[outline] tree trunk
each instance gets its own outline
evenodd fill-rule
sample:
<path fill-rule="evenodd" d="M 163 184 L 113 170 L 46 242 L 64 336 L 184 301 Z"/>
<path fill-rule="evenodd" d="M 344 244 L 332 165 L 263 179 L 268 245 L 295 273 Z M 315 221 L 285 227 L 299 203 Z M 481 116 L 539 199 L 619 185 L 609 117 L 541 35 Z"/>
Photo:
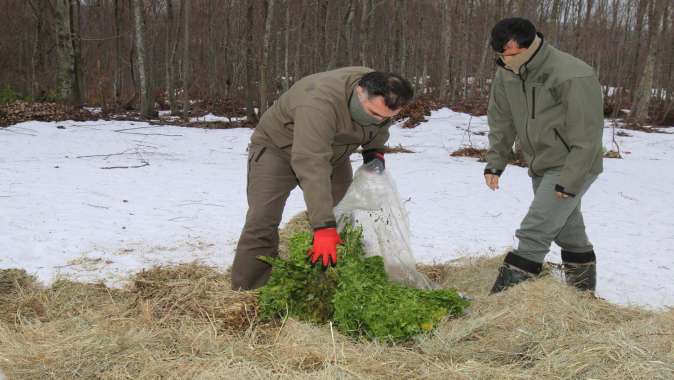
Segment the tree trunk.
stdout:
<path fill-rule="evenodd" d="M 328 64 L 328 69 L 331 70 L 337 67 L 338 62 L 338 58 L 341 52 L 341 48 L 343 25 L 340 19 L 341 11 L 340 13 L 341 3 L 337 8 L 337 23 L 335 37 L 335 42 L 333 46 Z M 326 42 L 328 39 L 327 37 L 328 23 L 329 18 L 328 17 L 329 13 L 326 13 Z M 328 46 L 327 41 L 326 43 L 326 50 L 329 51 Z M 346 24 L 346 13 L 345 15 L 344 21 Z"/>
<path fill-rule="evenodd" d="M 651 0 L 639 0 L 637 7 L 635 32 L 636 46 L 633 50 L 634 52 L 634 62 L 632 66 L 632 70 L 630 72 L 630 80 L 629 85 L 630 93 L 633 94 L 632 101 L 634 101 L 634 95 L 637 90 L 637 86 L 639 82 L 638 68 L 643 67 L 639 62 L 641 56 L 640 52 L 642 43 L 642 33 L 644 16 Z"/>
<path fill-rule="evenodd" d="M 253 33 L 254 17 L 254 1 L 249 1 L 246 6 L 246 26 L 247 24 L 246 33 L 245 60 L 246 84 L 245 88 L 246 96 L 245 102 L 246 106 L 246 115 L 249 121 L 255 123 L 257 119 L 254 108 L 254 99 L 256 95 L 255 86 L 255 75 L 253 55 L 254 53 L 253 49 L 254 37 Z"/>
<path fill-rule="evenodd" d="M 284 73 L 282 83 L 282 88 L 285 93 L 289 88 L 289 84 L 290 80 L 289 75 L 289 51 L 290 19 L 290 7 L 289 0 L 286 0 L 285 3 L 286 8 L 285 11 L 284 39 Z"/>
<path fill-rule="evenodd" d="M 556 45 L 558 44 L 558 34 L 559 20 L 561 4 L 561 0 L 553 0 L 551 12 L 549 20 L 550 27 L 548 33 L 547 40 L 551 42 Z"/>
<path fill-rule="evenodd" d="M 174 92 L 172 80 L 172 48 L 173 33 L 172 35 L 173 25 L 173 7 L 172 0 L 166 0 L 167 2 L 166 34 L 165 47 L 165 76 L 166 100 L 168 103 L 170 108 L 173 109 L 174 99 L 172 93 Z"/>
<path fill-rule="evenodd" d="M 403 0 L 398 0 L 398 4 L 400 15 L 400 27 L 399 50 L 399 74 L 404 77 L 406 74 L 406 59 L 407 55 L 406 36 L 407 14 L 407 1 Z"/>
<path fill-rule="evenodd" d="M 214 27 L 213 22 L 215 10 L 214 4 L 214 0 L 208 0 L 208 15 L 207 48 L 207 83 L 209 101 L 213 99 L 215 94 L 216 74 L 216 56 L 215 52 L 216 44 L 214 34 Z"/>
<path fill-rule="evenodd" d="M 80 29 L 79 24 L 80 2 L 77 0 L 70 0 L 69 4 L 71 39 L 73 59 L 73 79 L 72 102 L 75 105 L 81 105 L 83 100 L 83 75 L 81 57 L 81 52 Z"/>
<path fill-rule="evenodd" d="M 302 75 L 302 64 L 303 58 L 301 54 L 303 45 L 304 30 L 306 22 L 307 7 L 304 0 L 300 2 L 301 10 L 300 25 L 298 25 L 297 42 L 295 51 L 293 76 L 293 81 L 299 80 Z"/>
<path fill-rule="evenodd" d="M 369 40 L 369 21 L 370 17 L 371 17 L 369 13 L 372 8 L 372 0 L 361 0 L 361 13 L 359 38 L 360 46 L 360 50 L 359 59 L 362 66 L 368 66 L 367 57 L 367 52 Z"/>
<path fill-rule="evenodd" d="M 123 85 L 122 80 L 122 53 L 121 44 L 122 40 L 121 33 L 121 25 L 122 21 L 119 0 L 114 0 L 114 4 L 115 48 L 115 60 L 113 78 L 113 100 L 116 108 L 119 104 L 122 94 Z"/>
<path fill-rule="evenodd" d="M 191 0 L 184 0 L 183 27 L 183 55 L 182 59 L 183 78 L 182 115 L 187 118 L 190 108 L 189 90 L 190 86 L 190 43 L 190 26 Z"/>
<path fill-rule="evenodd" d="M 39 74 L 44 72 L 45 66 L 45 61 L 43 53 L 45 42 L 44 38 L 45 24 L 44 7 L 38 6 L 34 4 L 33 0 L 30 0 L 28 3 L 32 9 L 36 22 L 34 41 L 33 48 L 31 54 L 31 80 L 30 93 L 32 99 L 37 99 L 42 97 L 43 85 L 40 80 Z"/>
<path fill-rule="evenodd" d="M 355 5 L 354 0 L 349 0 L 347 15 L 344 28 L 346 37 L 347 59 L 347 65 L 349 66 L 353 65 L 354 60 L 353 53 L 354 46 L 353 29 L 353 21 L 355 14 Z"/>
<path fill-rule="evenodd" d="M 440 73 L 438 88 L 438 96 L 442 101 L 447 102 L 448 100 L 447 88 L 449 73 L 449 53 L 450 47 L 449 47 L 451 35 L 449 19 L 449 0 L 442 0 L 441 5 L 441 26 L 442 24 L 441 30 L 442 32 L 440 36 L 442 46 L 441 55 L 441 62 Z"/>
<path fill-rule="evenodd" d="M 140 110 L 142 115 L 147 118 L 152 117 L 153 107 L 150 97 L 149 81 L 146 62 L 146 52 L 144 24 L 144 16 L 142 6 L 142 0 L 133 0 L 134 22 L 135 36 L 137 70 L 139 81 L 140 105 Z"/>
<path fill-rule="evenodd" d="M 660 45 L 656 38 L 658 34 L 662 17 L 667 0 L 655 0 L 655 4 L 653 4 L 649 13 L 649 27 L 647 51 L 648 51 L 641 78 L 637 91 L 634 96 L 636 96 L 631 113 L 632 122 L 638 125 L 642 125 L 646 123 L 649 117 L 648 112 L 652 94 L 653 81 L 655 64 L 657 52 Z"/>
<path fill-rule="evenodd" d="M 69 0 L 56 0 L 56 22 L 55 20 L 57 40 L 57 82 L 58 94 L 61 100 L 69 103 L 73 103 L 73 87 L 75 82 L 74 57 L 71 29 L 70 14 L 70 4 Z"/>
<path fill-rule="evenodd" d="M 259 114 L 261 115 L 268 109 L 268 88 L 269 80 L 268 76 L 269 58 L 269 49 L 272 23 L 275 0 L 266 0 L 267 6 L 265 20 L 265 28 L 263 37 L 262 52 L 262 57 L 260 67 L 260 82 L 259 87 L 260 101 Z"/>

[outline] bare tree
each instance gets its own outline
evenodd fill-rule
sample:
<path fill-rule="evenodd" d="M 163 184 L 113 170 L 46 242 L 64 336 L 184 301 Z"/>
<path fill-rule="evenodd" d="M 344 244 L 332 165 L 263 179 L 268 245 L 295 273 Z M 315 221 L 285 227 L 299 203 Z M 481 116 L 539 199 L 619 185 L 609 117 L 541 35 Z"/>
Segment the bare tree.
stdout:
<path fill-rule="evenodd" d="M 399 74 L 404 76 L 406 72 L 407 59 L 407 45 L 406 36 L 407 14 L 407 2 L 403 0 L 398 0 L 397 6 L 399 7 L 400 21 L 399 49 Z"/>
<path fill-rule="evenodd" d="M 347 47 L 347 65 L 352 66 L 354 60 L 353 56 L 354 48 L 353 23 L 353 20 L 355 16 L 355 11 L 356 7 L 355 4 L 355 0 L 348 0 L 348 4 L 347 15 L 345 21 L 345 26 L 344 26 L 346 38 Z"/>
<path fill-rule="evenodd" d="M 289 0 L 285 0 L 285 16 L 284 39 L 284 50 L 283 71 L 282 86 L 284 92 L 288 90 L 290 81 L 289 75 L 289 66 L 290 34 L 290 7 Z"/>
<path fill-rule="evenodd" d="M 267 3 L 265 21 L 265 25 L 262 48 L 262 58 L 260 66 L 260 83 L 259 87 L 260 97 L 260 114 L 264 113 L 268 106 L 268 102 L 267 98 L 268 94 L 268 86 L 269 78 L 268 80 L 269 58 L 269 50 L 271 30 L 275 0 L 266 0 Z"/>
<path fill-rule="evenodd" d="M 21 93 L 45 98 L 54 97 L 77 103 L 77 93 L 93 102 L 130 105 L 138 100 L 141 77 L 138 59 L 143 59 L 147 93 L 151 95 L 158 86 L 164 90 L 173 111 L 189 105 L 189 99 L 176 101 L 177 88 L 182 90 L 183 97 L 198 95 L 204 101 L 227 98 L 227 104 L 245 103 L 249 113 L 259 102 L 263 110 L 279 95 L 274 84 L 279 83 L 285 91 L 297 78 L 333 67 L 358 64 L 381 70 L 399 71 L 428 93 L 447 102 L 478 103 L 487 101 L 489 80 L 494 71 L 490 64 L 489 31 L 494 22 L 504 17 L 528 16 L 545 35 L 547 41 L 577 56 L 596 68 L 604 89 L 607 105 L 615 110 L 636 107 L 637 97 L 649 75 L 655 92 L 650 117 L 660 121 L 674 106 L 674 45 L 672 3 L 666 0 L 658 33 L 654 38 L 658 42 L 651 74 L 644 76 L 644 67 L 649 58 L 651 13 L 656 0 L 426 0 L 422 1 L 384 0 L 283 0 L 284 10 L 276 20 L 264 18 L 269 4 L 261 1 L 201 0 L 143 0 L 145 51 L 142 57 L 138 55 L 135 30 L 134 0 L 5 0 L 0 16 L 0 81 Z M 95 87 L 96 97 L 85 93 Z"/>
<path fill-rule="evenodd" d="M 76 82 L 75 77 L 74 58 L 73 45 L 72 40 L 70 4 L 69 0 L 56 0 L 56 24 L 58 67 L 58 93 L 61 99 L 68 102 L 73 102 L 73 87 Z"/>
<path fill-rule="evenodd" d="M 69 19 L 70 23 L 71 36 L 70 41 L 72 45 L 73 79 L 72 102 L 75 105 L 81 105 L 83 98 L 83 77 L 81 59 L 80 23 L 80 2 L 76 0 L 70 0 L 69 5 L 69 11 L 70 15 Z"/>
<path fill-rule="evenodd" d="M 667 0 L 655 0 L 651 5 L 649 13 L 649 25 L 646 62 L 643 66 L 643 73 L 639 85 L 635 94 L 636 98 L 633 104 L 631 115 L 632 122 L 638 125 L 644 124 L 648 118 L 648 111 L 652 96 L 652 92 L 655 63 L 656 56 L 659 44 L 655 39 L 660 29 L 661 21 L 664 17 L 664 11 Z"/>
<path fill-rule="evenodd" d="M 183 78 L 182 79 L 183 86 L 182 91 L 182 113 L 185 118 L 188 115 L 190 108 L 189 90 L 190 86 L 190 26 L 191 0 L 183 0 L 184 7 L 183 14 L 183 46 L 182 69 Z"/>
<path fill-rule="evenodd" d="M 246 31 L 245 58 L 246 81 L 245 88 L 245 95 L 246 113 L 248 120 L 252 122 L 257 120 L 254 108 L 254 98 L 257 92 L 255 89 L 255 75 L 253 55 L 253 46 L 254 40 L 253 36 L 254 32 L 252 27 L 248 27 Z M 246 8 L 246 21 L 249 26 L 254 25 L 254 1 L 248 1 Z"/>
<path fill-rule="evenodd" d="M 140 109 L 142 115 L 146 117 L 151 117 L 153 112 L 153 106 L 150 97 L 149 79 L 146 62 L 146 50 L 144 20 L 144 16 L 142 0 L 132 0 L 133 4 L 135 39 L 137 70 L 139 79 Z"/>
<path fill-rule="evenodd" d="M 441 68 L 441 72 L 438 85 L 439 90 L 438 95 L 440 99 L 447 101 L 447 82 L 450 68 L 449 63 L 449 49 L 451 34 L 451 28 L 449 22 L 449 0 L 442 0 L 440 10 L 442 14 L 441 31 L 440 37 L 441 43 L 441 58 L 440 62 Z"/>
<path fill-rule="evenodd" d="M 360 60 L 362 66 L 368 66 L 367 55 L 367 50 L 369 46 L 369 38 L 370 24 L 371 14 L 370 13 L 373 8 L 373 0 L 361 0 L 360 40 L 360 52 L 359 56 Z"/>
<path fill-rule="evenodd" d="M 123 85 L 122 80 L 122 53 L 121 42 L 122 44 L 121 28 L 122 20 L 119 0 L 114 0 L 114 28 L 115 58 L 115 62 L 113 76 L 113 101 L 116 107 L 121 99 Z"/>

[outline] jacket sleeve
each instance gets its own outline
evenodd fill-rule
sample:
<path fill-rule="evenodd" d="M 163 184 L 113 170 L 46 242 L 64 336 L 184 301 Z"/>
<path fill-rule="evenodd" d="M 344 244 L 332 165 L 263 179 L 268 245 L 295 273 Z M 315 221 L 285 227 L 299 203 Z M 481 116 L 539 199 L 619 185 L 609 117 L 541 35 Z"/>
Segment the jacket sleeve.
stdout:
<path fill-rule="evenodd" d="M 577 77 L 567 80 L 559 85 L 561 100 L 565 108 L 565 130 L 569 152 L 561 173 L 558 188 L 567 193 L 573 195 L 578 194 L 596 160 L 601 159 L 603 128 L 603 99 L 600 84 L 596 76 Z"/>
<path fill-rule="evenodd" d="M 376 151 L 380 152 L 385 149 L 385 145 L 388 140 L 390 136 L 389 128 L 392 123 L 390 122 L 385 125 L 380 127 L 374 139 L 366 144 L 362 145 L 363 151 Z"/>
<path fill-rule="evenodd" d="M 516 131 L 513 120 L 510 105 L 507 99 L 503 82 L 498 71 L 492 84 L 490 98 L 488 106 L 489 146 L 486 156 L 487 165 L 485 169 L 485 174 L 489 173 L 499 175 L 504 171 L 508 161 L 512 154 L 512 149 L 516 136 Z"/>
<path fill-rule="evenodd" d="M 315 229 L 337 226 L 333 212 L 333 203 L 331 185 L 332 166 L 330 161 L 333 153 L 332 146 L 336 131 L 336 116 L 333 110 L 328 107 L 321 109 L 310 107 L 302 106 L 295 109 L 293 141 L 291 153 L 291 166 L 297 177 L 303 193 L 308 212 L 310 224 Z"/>

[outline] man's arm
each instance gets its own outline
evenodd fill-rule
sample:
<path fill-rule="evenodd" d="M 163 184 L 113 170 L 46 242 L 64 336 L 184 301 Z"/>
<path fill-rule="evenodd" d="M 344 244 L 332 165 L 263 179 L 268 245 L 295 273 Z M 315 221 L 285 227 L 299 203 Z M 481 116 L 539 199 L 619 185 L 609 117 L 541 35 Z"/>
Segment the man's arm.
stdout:
<path fill-rule="evenodd" d="M 488 116 L 489 132 L 488 136 L 490 145 L 486 155 L 487 164 L 485 170 L 485 175 L 493 175 L 500 176 L 504 170 L 511 155 L 516 133 L 509 102 L 508 102 L 501 74 L 498 71 L 492 84 L 490 98 L 488 108 Z"/>
<path fill-rule="evenodd" d="M 386 142 L 387 142 L 390 135 L 389 128 L 392 122 L 390 122 L 379 128 L 378 132 L 374 139 L 368 143 L 362 146 L 363 150 L 362 154 L 363 158 L 363 163 L 368 170 L 380 173 L 384 172 L 385 166 L 384 151 Z"/>
<path fill-rule="evenodd" d="M 602 147 L 603 125 L 603 101 L 601 87 L 595 75 L 593 75 L 584 77 L 572 78 L 559 85 L 562 102 L 565 107 L 565 138 L 570 151 L 566 159 L 556 190 L 561 193 L 573 196 L 579 192 L 585 180 L 595 161 L 601 158 L 600 154 Z"/>
<path fill-rule="evenodd" d="M 320 109 L 311 107 L 299 107 L 295 110 L 293 144 L 291 154 L 291 166 L 297 177 L 303 193 L 309 216 L 310 223 L 313 229 L 317 229 L 336 226 L 335 218 L 332 210 L 333 206 L 331 183 L 332 166 L 330 161 L 333 153 L 332 145 L 336 131 L 336 116 L 331 108 Z"/>

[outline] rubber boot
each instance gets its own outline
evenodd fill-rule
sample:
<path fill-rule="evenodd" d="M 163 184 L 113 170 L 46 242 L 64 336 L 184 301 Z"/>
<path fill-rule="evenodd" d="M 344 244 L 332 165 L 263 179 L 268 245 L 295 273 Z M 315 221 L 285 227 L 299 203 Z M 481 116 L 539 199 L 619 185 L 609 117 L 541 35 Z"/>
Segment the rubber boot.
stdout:
<path fill-rule="evenodd" d="M 596 257 L 593 251 L 582 253 L 575 253 L 562 250 L 563 269 L 565 280 L 568 285 L 573 286 L 582 291 L 588 291 L 594 293 L 596 286 Z"/>
<path fill-rule="evenodd" d="M 521 282 L 529 280 L 534 278 L 540 274 L 542 268 L 542 264 L 518 256 L 511 252 L 509 252 L 506 256 L 503 263 L 499 269 L 499 272 L 496 280 L 489 294 L 494 294 L 502 291 Z"/>

